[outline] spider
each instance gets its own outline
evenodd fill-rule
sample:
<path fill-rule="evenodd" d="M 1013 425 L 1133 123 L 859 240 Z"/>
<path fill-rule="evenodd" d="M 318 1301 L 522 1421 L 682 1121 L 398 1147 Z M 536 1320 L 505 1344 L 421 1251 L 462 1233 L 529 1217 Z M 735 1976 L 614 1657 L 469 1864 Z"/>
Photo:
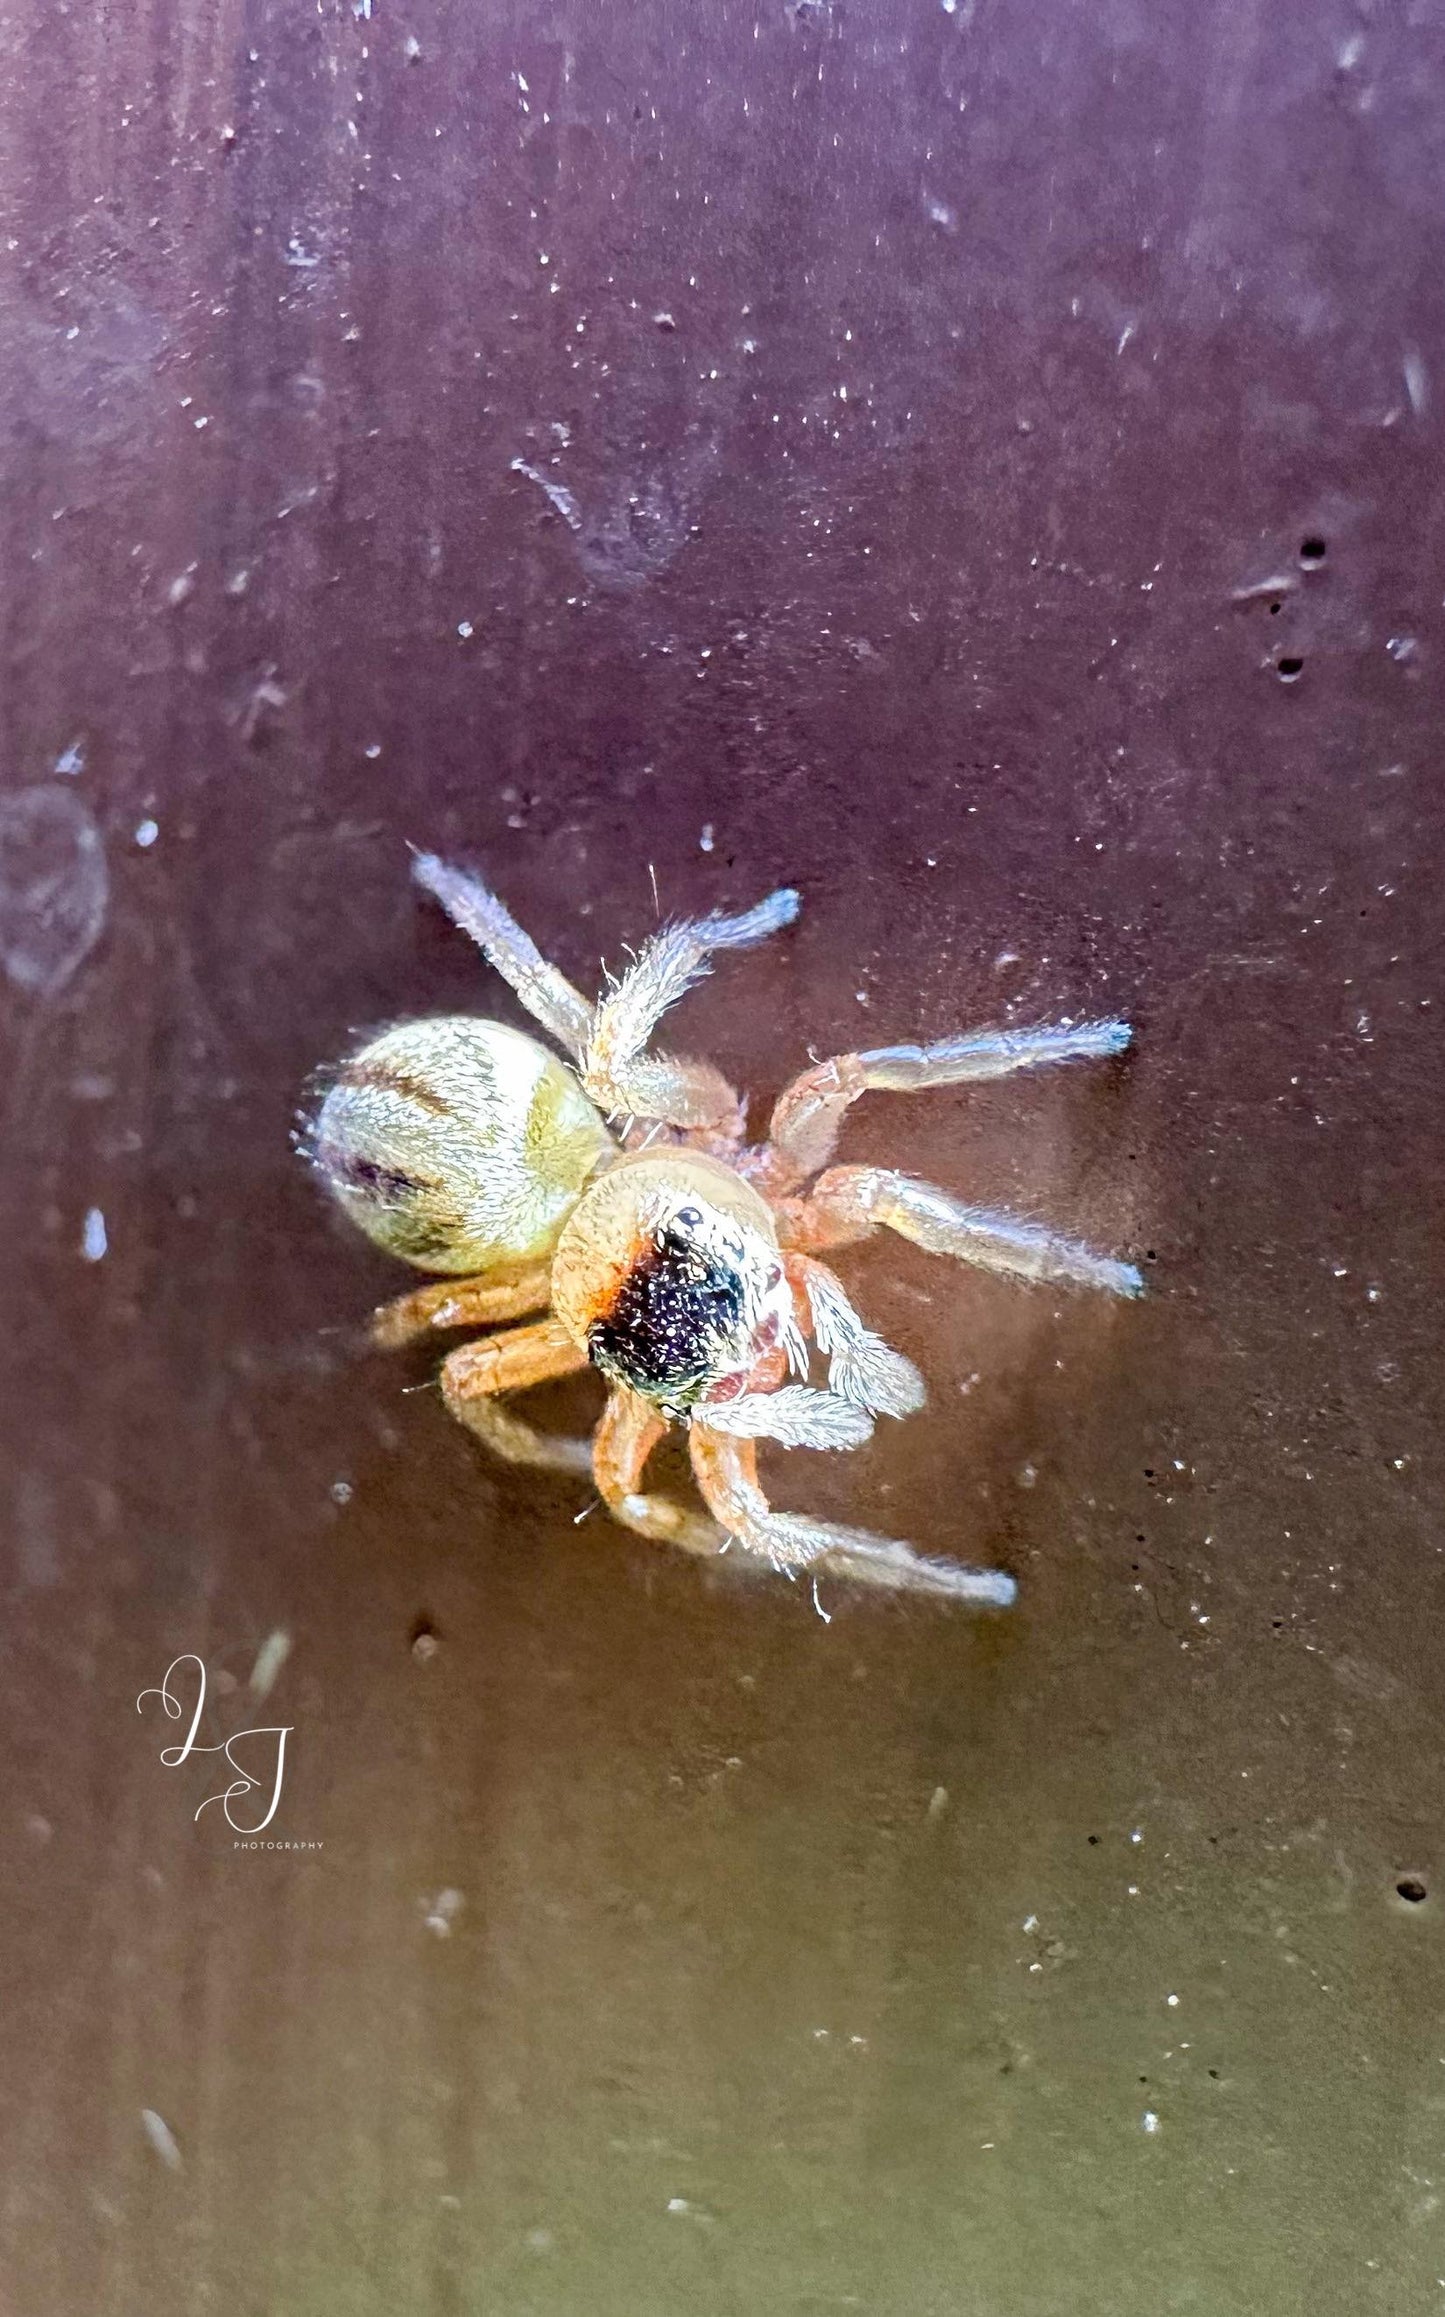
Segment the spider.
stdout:
<path fill-rule="evenodd" d="M 512 1026 L 464 1015 L 409 1022 L 384 1032 L 333 1072 L 304 1147 L 343 1209 L 375 1243 L 440 1278 L 379 1308 L 372 1339 L 393 1348 L 440 1331 L 516 1322 L 448 1352 L 439 1375 L 446 1407 L 496 1454 L 512 1462 L 590 1476 L 616 1520 L 646 1537 L 711 1557 L 734 1544 L 788 1575 L 825 1570 L 845 1580 L 1003 1606 L 1015 1597 L 1009 1575 L 921 1556 L 900 1541 L 771 1507 L 757 1478 L 757 1442 L 846 1450 L 869 1439 L 877 1414 L 903 1418 L 925 1402 L 920 1372 L 863 1322 L 823 1254 L 886 1228 L 931 1251 L 1012 1276 L 1140 1294 L 1139 1271 L 1032 1223 L 965 1205 L 950 1193 L 886 1167 L 830 1164 L 846 1111 L 863 1093 L 975 1082 L 1060 1061 L 1118 1055 L 1132 1035 L 1119 1020 L 988 1032 L 845 1054 L 810 1067 L 782 1092 L 763 1143 L 746 1142 L 746 1105 L 712 1065 L 650 1050 L 656 1021 L 707 970 L 711 954 L 752 946 L 796 919 L 800 897 L 783 888 L 740 916 L 718 914 L 660 929 L 592 1005 L 560 974 L 476 875 L 420 853 L 413 875 L 481 949 L 571 1064 Z M 511 1408 L 510 1395 L 593 1365 L 610 1388 L 591 1441 L 542 1435 Z M 670 1424 L 686 1426 L 694 1476 L 711 1518 L 641 1486 L 647 1458 Z M 827 1366 L 826 1389 L 807 1384 L 809 1338 Z"/>

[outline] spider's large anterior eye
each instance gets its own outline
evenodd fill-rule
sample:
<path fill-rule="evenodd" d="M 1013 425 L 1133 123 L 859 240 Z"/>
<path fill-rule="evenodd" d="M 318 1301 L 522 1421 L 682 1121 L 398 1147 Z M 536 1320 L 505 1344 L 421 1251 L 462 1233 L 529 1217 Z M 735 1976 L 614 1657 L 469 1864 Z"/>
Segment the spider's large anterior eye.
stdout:
<path fill-rule="evenodd" d="M 674 1220 L 679 1224 L 689 1228 L 695 1228 L 700 1227 L 703 1219 L 700 1210 L 690 1207 L 678 1211 Z"/>

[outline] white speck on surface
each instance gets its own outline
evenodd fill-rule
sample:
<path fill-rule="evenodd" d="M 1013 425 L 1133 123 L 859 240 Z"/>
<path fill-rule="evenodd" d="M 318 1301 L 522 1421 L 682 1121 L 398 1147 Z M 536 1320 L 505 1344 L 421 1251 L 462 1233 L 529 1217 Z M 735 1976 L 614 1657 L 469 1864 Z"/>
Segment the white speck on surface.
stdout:
<path fill-rule="evenodd" d="M 947 1809 L 949 1801 L 948 1789 L 943 1784 L 935 1787 L 929 1801 L 927 1815 L 929 1819 L 935 1821 L 941 1817 Z"/>
<path fill-rule="evenodd" d="M 422 53 L 421 44 L 413 33 L 407 37 L 403 44 L 403 54 L 408 62 L 416 62 L 420 60 Z"/>
<path fill-rule="evenodd" d="M 331 1484 L 329 1492 L 333 1501 L 339 1505 L 345 1505 L 351 1501 L 354 1491 L 351 1483 L 344 1478 L 339 1478 Z"/>
<path fill-rule="evenodd" d="M 250 1676 L 249 1687 L 255 1698 L 263 1699 L 268 1695 L 290 1654 L 292 1643 L 290 1633 L 278 1628 L 270 1634 L 259 1650 Z"/>
<path fill-rule="evenodd" d="M 379 758 L 382 752 L 380 743 L 374 742 L 367 745 L 363 752 L 366 758 L 373 761 Z"/>
<path fill-rule="evenodd" d="M 464 1895 L 458 1890 L 448 1887 L 438 1892 L 433 1900 L 423 1900 L 425 1926 L 437 1937 L 449 1937 L 454 1922 L 464 1906 Z"/>
<path fill-rule="evenodd" d="M 714 847 L 714 825 L 709 822 L 703 826 L 699 841 L 700 850 L 705 854 L 713 852 Z"/>
<path fill-rule="evenodd" d="M 81 1251 L 85 1261 L 97 1263 L 103 1260 L 108 1250 L 108 1236 L 103 1212 L 96 1206 L 87 1211 L 83 1225 L 81 1241 Z"/>
<path fill-rule="evenodd" d="M 673 2197 L 668 2200 L 666 2208 L 669 2214 L 682 2215 L 688 2214 L 694 2209 L 689 2201 L 681 2197 Z"/>
<path fill-rule="evenodd" d="M 1145 2133 L 1151 2135 L 1157 2133 L 1160 2128 L 1160 2119 L 1157 2113 L 1151 2110 L 1146 2110 L 1141 2117 L 1141 2127 Z"/>
<path fill-rule="evenodd" d="M 137 826 L 134 833 L 134 841 L 139 848 L 148 849 L 155 844 L 159 834 L 159 825 L 152 817 L 145 817 Z"/>
<path fill-rule="evenodd" d="M 195 591 L 198 566 L 194 563 L 171 581 L 167 591 L 167 602 L 173 608 L 177 608 L 184 604 Z"/>
<path fill-rule="evenodd" d="M 457 630 L 458 636 L 464 640 L 470 639 L 474 632 L 473 624 L 466 619 L 458 623 Z"/>
<path fill-rule="evenodd" d="M 1428 415 L 1430 400 L 1429 378 L 1424 362 L 1418 351 L 1412 348 L 1406 351 L 1403 358 L 1402 369 L 1407 392 L 1414 415 L 1422 419 Z"/>
<path fill-rule="evenodd" d="M 1172 2008 L 1177 2008 L 1180 2000 L 1179 1996 L 1175 1993 L 1170 1993 L 1166 1998 L 1167 2005 Z"/>
<path fill-rule="evenodd" d="M 78 776 L 85 768 L 85 746 L 82 738 L 78 737 L 68 744 L 55 759 L 54 770 L 59 775 Z"/>
<path fill-rule="evenodd" d="M 144 2108 L 140 2112 L 142 2124 L 148 2143 L 168 2170 L 179 2171 L 182 2167 L 183 2160 L 177 2141 L 165 2120 L 154 2109 Z"/>

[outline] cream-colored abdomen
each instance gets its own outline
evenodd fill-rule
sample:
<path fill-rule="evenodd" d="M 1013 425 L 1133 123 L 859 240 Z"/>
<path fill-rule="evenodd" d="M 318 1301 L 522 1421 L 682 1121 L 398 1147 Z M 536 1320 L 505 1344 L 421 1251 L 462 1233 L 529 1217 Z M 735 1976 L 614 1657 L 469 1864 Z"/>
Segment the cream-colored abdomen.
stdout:
<path fill-rule="evenodd" d="M 505 1025 L 469 1017 L 442 1017 L 400 1025 L 380 1036 L 339 1069 L 316 1118 L 311 1154 L 333 1193 L 354 1222 L 376 1243 L 424 1270 L 449 1274 L 477 1273 L 548 1257 L 589 1176 L 614 1147 L 601 1118 L 570 1071 L 535 1040 Z"/>

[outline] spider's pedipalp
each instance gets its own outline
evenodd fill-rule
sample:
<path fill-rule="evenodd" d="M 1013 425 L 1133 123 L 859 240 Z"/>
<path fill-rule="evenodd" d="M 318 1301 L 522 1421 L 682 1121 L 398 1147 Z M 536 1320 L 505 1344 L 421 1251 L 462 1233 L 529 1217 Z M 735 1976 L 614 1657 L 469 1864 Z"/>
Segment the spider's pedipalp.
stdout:
<path fill-rule="evenodd" d="M 817 1347 L 830 1360 L 829 1390 L 873 1412 L 902 1417 L 916 1412 L 926 1403 L 926 1386 L 917 1368 L 865 1324 L 849 1300 L 840 1282 L 828 1267 L 807 1256 L 791 1256 L 787 1266 L 790 1279 L 806 1297 Z"/>
<path fill-rule="evenodd" d="M 500 901 L 475 873 L 443 863 L 435 854 L 415 852 L 412 870 L 414 881 L 438 901 L 456 925 L 475 941 L 495 969 L 507 980 L 524 1006 L 574 1057 L 580 1055 L 588 1038 L 593 1009 L 557 968 L 550 965 Z"/>
<path fill-rule="evenodd" d="M 850 1449 L 864 1444 L 872 1435 L 874 1427 L 866 1406 L 834 1393 L 816 1390 L 800 1384 L 787 1384 L 771 1391 L 745 1393 L 728 1401 L 699 1402 L 694 1419 L 714 1431 L 746 1439 L 770 1438 L 782 1445 L 830 1449 Z"/>

